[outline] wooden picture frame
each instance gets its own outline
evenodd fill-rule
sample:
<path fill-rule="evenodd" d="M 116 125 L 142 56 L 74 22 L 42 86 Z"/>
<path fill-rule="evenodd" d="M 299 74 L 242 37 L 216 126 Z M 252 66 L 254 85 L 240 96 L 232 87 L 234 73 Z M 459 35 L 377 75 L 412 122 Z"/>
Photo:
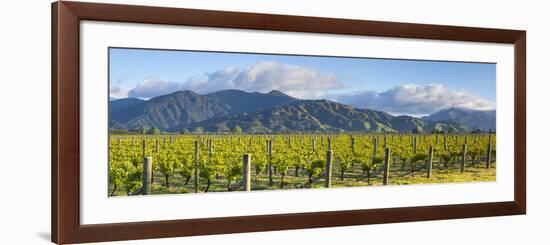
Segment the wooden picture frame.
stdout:
<path fill-rule="evenodd" d="M 310 17 L 168 8 L 61 1 L 52 4 L 52 78 L 52 117 L 51 202 L 52 212 L 51 227 L 52 241 L 59 244 L 186 236 L 295 229 L 434 220 L 526 214 L 526 31 L 418 24 Z M 514 161 L 514 201 L 485 203 L 357 210 L 232 217 L 88 225 L 80 225 L 80 145 L 79 24 L 81 20 L 177 25 L 316 33 L 441 40 L 514 44 L 514 84 L 515 88 L 514 109 L 515 116 L 514 127 L 514 159 L 508 159 Z"/>

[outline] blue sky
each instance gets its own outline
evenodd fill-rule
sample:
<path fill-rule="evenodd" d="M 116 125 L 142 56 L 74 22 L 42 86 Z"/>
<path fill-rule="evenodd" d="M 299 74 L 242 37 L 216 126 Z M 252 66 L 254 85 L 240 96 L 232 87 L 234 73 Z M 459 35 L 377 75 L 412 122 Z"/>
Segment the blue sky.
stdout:
<path fill-rule="evenodd" d="M 449 107 L 462 107 L 472 109 L 494 109 L 496 78 L 496 64 L 480 63 L 352 58 L 307 56 L 178 51 L 110 48 L 110 96 L 114 98 L 136 97 L 145 99 L 179 90 L 188 89 L 203 94 L 224 89 L 238 89 L 247 91 L 267 92 L 276 89 L 302 99 L 329 99 L 359 107 L 383 110 L 395 114 L 424 115 Z"/>

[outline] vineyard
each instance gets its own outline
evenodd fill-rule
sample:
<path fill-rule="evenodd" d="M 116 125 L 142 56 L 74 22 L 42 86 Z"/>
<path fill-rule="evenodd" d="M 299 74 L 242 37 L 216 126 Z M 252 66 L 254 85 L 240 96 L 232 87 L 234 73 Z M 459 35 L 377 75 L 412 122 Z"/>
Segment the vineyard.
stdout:
<path fill-rule="evenodd" d="M 298 134 L 252 135 L 239 134 L 227 135 L 115 135 L 111 134 L 109 142 L 109 196 L 180 193 L 244 191 L 364 186 L 375 185 L 402 185 L 407 184 L 496 181 L 496 138 L 494 134 Z"/>

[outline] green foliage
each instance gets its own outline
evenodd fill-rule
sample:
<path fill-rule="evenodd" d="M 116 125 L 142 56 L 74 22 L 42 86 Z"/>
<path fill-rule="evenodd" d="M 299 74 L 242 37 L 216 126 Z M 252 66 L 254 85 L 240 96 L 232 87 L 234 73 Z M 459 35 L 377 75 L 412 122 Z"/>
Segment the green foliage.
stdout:
<path fill-rule="evenodd" d="M 242 128 L 238 125 L 234 125 L 236 126 L 232 129 L 232 133 L 237 134 L 241 134 L 242 132 Z"/>
<path fill-rule="evenodd" d="M 281 151 L 283 152 L 279 152 L 279 154 L 274 154 L 272 157 L 272 165 L 277 167 L 278 174 L 279 173 L 283 175 L 287 172 L 291 164 L 291 163 L 288 159 L 290 155 L 286 154 L 285 151 Z"/>
<path fill-rule="evenodd" d="M 192 177 L 194 173 L 194 162 L 193 155 L 190 153 L 184 154 L 181 151 L 182 155 L 178 158 L 176 170 L 180 175 L 186 179 L 188 179 Z"/>
<path fill-rule="evenodd" d="M 154 170 L 153 193 L 180 193 L 193 192 L 193 186 L 188 183 L 195 173 L 194 142 L 198 141 L 198 155 L 197 164 L 200 180 L 200 191 L 204 191 L 210 187 L 210 191 L 240 190 L 242 176 L 243 154 L 250 153 L 254 178 L 252 190 L 286 188 L 321 187 L 317 181 L 325 170 L 326 164 L 327 135 L 316 134 L 302 135 L 293 134 L 279 135 L 172 135 L 173 140 L 164 142 L 164 136 L 148 135 L 125 135 L 110 136 L 109 149 L 109 195 L 129 195 L 137 193 L 141 185 L 143 156 L 152 157 Z M 428 157 L 428 149 L 430 145 L 434 147 L 434 165 L 445 164 L 444 170 L 451 172 L 461 160 L 464 135 L 447 135 L 447 148 L 443 144 L 443 136 L 439 135 L 438 142 L 434 134 L 387 134 L 386 146 L 391 149 L 392 156 L 391 160 L 398 164 L 392 164 L 392 178 L 402 178 L 397 183 L 416 183 L 423 180 L 410 180 L 416 170 L 421 172 Z M 334 186 L 355 186 L 379 184 L 380 178 L 370 178 L 379 174 L 384 160 L 384 134 L 351 134 L 355 141 L 355 146 L 353 151 L 349 134 L 332 134 L 333 178 L 346 172 L 345 179 L 332 181 Z M 468 141 L 468 161 L 473 157 L 479 162 L 487 155 L 488 135 L 470 135 Z M 273 140 L 273 152 L 271 163 L 277 170 L 274 176 L 280 179 L 281 185 L 268 185 L 268 172 L 266 168 L 269 160 L 266 147 L 266 140 Z M 491 155 L 496 156 L 496 135 L 491 135 Z M 417 152 L 413 155 L 412 140 L 417 137 Z M 378 139 L 375 158 L 373 141 L 374 137 Z M 208 155 L 210 139 L 212 142 L 212 156 Z M 316 148 L 312 149 L 312 138 L 316 138 Z M 434 175 L 437 180 L 437 169 L 444 169 L 435 167 Z M 157 151 L 155 142 L 159 142 Z M 497 160 L 492 156 L 493 164 Z M 467 166 L 468 170 L 476 166 Z M 146 147 L 142 149 L 144 140 Z"/>
<path fill-rule="evenodd" d="M 254 167 L 255 175 L 255 179 L 256 181 L 258 177 L 266 168 L 268 160 L 267 154 L 259 151 L 258 153 L 254 154 L 252 154 L 251 159 L 252 163 Z"/>
<path fill-rule="evenodd" d="M 449 152 L 442 152 L 444 153 L 440 153 L 439 156 L 444 163 L 445 163 L 445 167 L 447 168 L 448 167 L 447 165 L 453 158 L 452 154 Z"/>
<path fill-rule="evenodd" d="M 149 134 L 157 135 L 160 134 L 160 129 L 157 127 L 153 127 L 149 130 Z"/>
<path fill-rule="evenodd" d="M 204 131 L 203 127 L 196 127 L 193 132 L 196 134 L 200 134 L 204 133 Z"/>
<path fill-rule="evenodd" d="M 350 151 L 349 151 L 343 150 L 345 151 L 340 151 L 337 153 L 336 154 L 336 160 L 338 161 L 339 165 L 339 169 L 342 175 L 342 177 L 341 177 L 343 180 L 343 173 L 348 170 L 351 166 L 353 162 L 354 158 L 354 154 Z"/>
<path fill-rule="evenodd" d="M 140 125 L 137 130 L 139 134 L 145 134 L 147 133 L 147 129 L 144 125 Z"/>
<path fill-rule="evenodd" d="M 231 185 L 230 187 L 231 182 L 236 181 L 242 174 L 242 156 L 232 153 L 228 153 L 223 155 L 224 159 L 225 160 L 223 160 L 225 164 L 222 166 L 220 168 L 222 172 L 226 178 L 228 185 L 228 189 L 231 190 Z"/>
<path fill-rule="evenodd" d="M 413 163 L 417 163 L 421 162 L 421 163 L 425 162 L 428 158 L 428 154 L 422 152 L 418 152 L 412 157 L 411 162 Z"/>
<path fill-rule="evenodd" d="M 124 190 L 127 195 L 129 195 L 137 190 L 141 185 L 141 176 L 142 172 L 141 167 L 141 159 L 139 155 L 124 146 L 120 146 L 112 141 L 111 142 L 110 147 L 109 170 L 109 182 L 113 184 L 113 190 L 109 195 L 116 195 L 116 191 L 120 189 Z"/>
<path fill-rule="evenodd" d="M 307 155 L 307 151 L 305 149 L 299 148 L 295 148 L 293 149 L 294 151 L 293 153 L 289 158 L 294 168 L 303 168 L 306 164 L 306 160 L 303 156 Z"/>
<path fill-rule="evenodd" d="M 315 160 L 307 164 L 306 163 L 305 169 L 307 173 L 310 178 L 312 177 L 319 176 L 322 172 L 325 166 L 325 162 L 321 160 Z"/>
<path fill-rule="evenodd" d="M 428 154 L 427 154 L 423 152 L 416 152 L 418 153 L 414 154 L 409 163 L 409 167 L 411 172 L 411 174 L 414 178 L 414 175 L 415 169 L 424 164 L 428 158 Z"/>
<path fill-rule="evenodd" d="M 168 149 L 163 149 L 156 154 L 155 155 L 154 159 L 154 163 L 157 163 L 161 172 L 166 175 L 173 175 L 174 173 L 175 167 L 177 163 L 176 162 L 176 157 L 174 152 L 172 148 L 166 148 Z"/>

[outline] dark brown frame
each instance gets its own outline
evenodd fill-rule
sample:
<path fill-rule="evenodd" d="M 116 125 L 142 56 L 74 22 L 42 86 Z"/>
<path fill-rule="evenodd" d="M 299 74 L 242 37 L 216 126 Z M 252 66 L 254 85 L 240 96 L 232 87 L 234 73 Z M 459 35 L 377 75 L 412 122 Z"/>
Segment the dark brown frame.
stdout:
<path fill-rule="evenodd" d="M 51 222 L 52 241 L 58 244 L 201 235 L 326 227 L 463 218 L 526 214 L 526 35 L 526 31 L 372 21 L 295 16 L 171 8 L 73 2 L 63 1 L 52 3 L 52 117 Z M 486 203 L 358 210 L 214 218 L 88 225 L 80 225 L 79 190 L 80 139 L 79 56 L 79 24 L 80 20 L 87 20 L 231 28 L 354 35 L 500 43 L 513 44 L 515 52 L 515 87 L 514 110 L 515 114 L 514 197 L 514 201 Z"/>

